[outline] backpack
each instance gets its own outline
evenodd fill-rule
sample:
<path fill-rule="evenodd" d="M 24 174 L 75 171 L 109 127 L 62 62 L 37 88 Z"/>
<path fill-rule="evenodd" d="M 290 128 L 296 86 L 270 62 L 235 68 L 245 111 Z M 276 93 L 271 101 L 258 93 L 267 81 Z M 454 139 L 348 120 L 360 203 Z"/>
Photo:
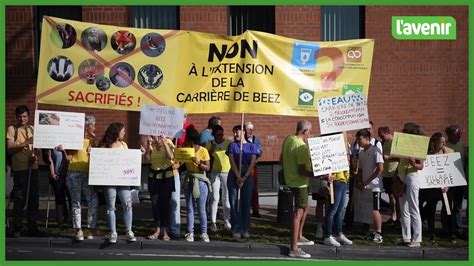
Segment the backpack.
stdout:
<path fill-rule="evenodd" d="M 8 151 L 8 148 L 5 149 L 6 154 L 5 159 L 6 157 L 6 164 L 7 166 L 12 167 L 12 158 L 14 154 L 10 154 Z M 14 142 L 16 142 L 18 137 L 18 127 L 13 126 L 14 130 Z M 28 125 L 28 126 L 27 130 L 30 129 L 33 135 L 33 129 L 31 125 Z M 6 147 L 8 147 L 7 144 L 6 142 Z M 8 140 L 7 141 L 8 143 Z"/>

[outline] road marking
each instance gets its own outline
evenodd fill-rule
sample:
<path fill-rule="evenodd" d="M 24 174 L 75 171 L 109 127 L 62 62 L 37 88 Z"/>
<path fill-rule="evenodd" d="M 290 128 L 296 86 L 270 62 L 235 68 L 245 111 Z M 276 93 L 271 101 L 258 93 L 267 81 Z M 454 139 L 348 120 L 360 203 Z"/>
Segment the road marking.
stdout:
<path fill-rule="evenodd" d="M 156 254 L 128 254 L 131 256 L 150 256 L 157 257 L 160 255 Z"/>
<path fill-rule="evenodd" d="M 32 253 L 32 251 L 28 250 L 17 250 L 17 252 L 22 253 Z"/>
<path fill-rule="evenodd" d="M 130 256 L 140 256 L 144 257 L 148 256 L 153 257 L 170 257 L 187 258 L 216 259 L 234 259 L 239 260 L 237 259 L 252 260 L 283 260 L 306 261 L 310 260 L 315 261 L 315 260 L 319 261 L 321 260 L 313 259 L 294 258 L 286 257 L 282 257 L 260 256 L 253 256 L 255 257 L 247 256 L 236 256 L 214 255 L 195 255 L 173 254 L 156 254 L 144 253 L 146 254 L 131 253 Z"/>
<path fill-rule="evenodd" d="M 72 252 L 58 251 L 54 251 L 54 253 L 61 254 L 77 254 L 77 252 Z"/>

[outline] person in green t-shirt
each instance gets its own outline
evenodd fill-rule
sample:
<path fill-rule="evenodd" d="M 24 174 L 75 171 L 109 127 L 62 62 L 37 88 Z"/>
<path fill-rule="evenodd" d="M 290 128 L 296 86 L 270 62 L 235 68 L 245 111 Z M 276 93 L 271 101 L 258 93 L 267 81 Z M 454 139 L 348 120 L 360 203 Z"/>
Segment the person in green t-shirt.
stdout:
<path fill-rule="evenodd" d="M 295 198 L 295 205 L 292 223 L 292 235 L 289 257 L 311 258 L 311 255 L 303 251 L 298 245 L 311 245 L 315 243 L 309 240 L 302 235 L 304 225 L 308 211 L 308 188 L 309 178 L 314 178 L 313 172 L 309 170 L 310 160 L 308 147 L 305 142 L 309 136 L 312 128 L 311 123 L 305 119 L 297 123 L 296 134 L 288 136 L 283 143 L 280 158 L 280 163 L 283 168 L 285 183 L 291 190 Z M 325 176 L 326 180 L 329 177 Z"/>

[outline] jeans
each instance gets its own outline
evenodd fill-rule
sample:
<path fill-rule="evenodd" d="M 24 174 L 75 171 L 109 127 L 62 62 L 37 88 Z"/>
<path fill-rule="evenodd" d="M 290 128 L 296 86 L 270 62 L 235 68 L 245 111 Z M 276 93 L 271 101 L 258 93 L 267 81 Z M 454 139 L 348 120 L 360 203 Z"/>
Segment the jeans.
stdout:
<path fill-rule="evenodd" d="M 219 199 L 220 195 L 220 191 L 222 191 L 222 197 L 221 201 L 223 208 L 224 220 L 229 222 L 230 218 L 230 205 L 229 201 L 227 184 L 228 172 L 221 172 L 217 173 L 215 172 L 211 172 L 211 178 L 212 190 L 210 202 L 211 208 L 211 219 L 213 223 L 216 223 Z"/>
<path fill-rule="evenodd" d="M 27 224 L 28 230 L 36 230 L 39 210 L 39 174 L 37 169 L 30 169 L 32 170 L 18 171 L 13 171 L 13 178 L 14 182 L 13 193 L 14 197 L 13 214 L 13 225 L 14 231 L 20 231 L 22 226 L 23 210 L 27 203 Z M 29 191 L 28 188 L 28 182 L 29 184 Z"/>
<path fill-rule="evenodd" d="M 441 218 L 441 222 L 443 231 L 448 237 L 457 235 L 456 224 L 455 205 L 455 199 L 457 191 L 454 189 L 452 189 L 456 187 L 451 187 L 446 194 L 448 199 L 449 207 L 451 210 L 451 215 L 447 215 L 446 206 L 444 200 L 442 201 Z"/>
<path fill-rule="evenodd" d="M 175 187 L 174 192 L 171 193 L 170 212 L 170 230 L 171 234 L 175 236 L 179 236 L 180 235 L 181 227 L 180 206 L 181 187 L 180 182 L 180 176 L 178 172 L 177 171 L 174 175 L 174 185 Z"/>
<path fill-rule="evenodd" d="M 334 197 L 334 204 L 329 206 L 327 210 L 326 219 L 326 236 L 328 237 L 332 235 L 332 231 L 333 223 L 334 221 L 336 228 L 336 236 L 342 235 L 342 227 L 344 208 L 347 186 L 346 182 L 338 181 L 333 181 Z"/>
<path fill-rule="evenodd" d="M 73 228 L 77 229 L 81 229 L 81 196 L 83 192 L 87 202 L 88 207 L 87 226 L 89 228 L 96 228 L 97 217 L 98 197 L 93 187 L 88 185 L 88 173 L 84 172 L 74 171 L 68 171 L 66 179 L 66 185 L 69 191 L 71 198 L 71 208 L 72 212 Z"/>
<path fill-rule="evenodd" d="M 126 186 L 108 186 L 104 187 L 106 203 L 107 213 L 107 221 L 109 229 L 110 229 L 111 233 L 116 233 L 116 223 L 115 208 L 116 196 L 118 195 L 120 199 L 123 210 L 123 218 L 125 226 L 127 232 L 131 231 L 132 227 L 132 220 L 133 216 L 132 207 L 132 203 L 130 187 Z"/>
<path fill-rule="evenodd" d="M 193 183 L 188 181 L 185 191 L 185 197 L 187 212 L 187 225 L 188 233 L 194 233 L 194 219 L 195 205 L 197 202 L 197 207 L 198 209 L 201 229 L 201 233 L 207 233 L 207 220 L 206 205 L 208 194 L 208 188 L 206 183 L 202 181 L 199 181 L 200 195 L 198 199 L 194 199 L 193 194 Z"/>
<path fill-rule="evenodd" d="M 240 190 L 240 207 L 238 201 L 238 189 L 236 181 L 236 177 L 232 171 L 228 175 L 227 185 L 229 193 L 230 208 L 231 218 L 232 232 L 242 234 L 247 232 L 248 233 L 250 229 L 250 212 L 251 202 L 253 187 L 253 179 L 250 175 Z M 245 173 L 246 169 L 242 166 L 242 173 Z"/>

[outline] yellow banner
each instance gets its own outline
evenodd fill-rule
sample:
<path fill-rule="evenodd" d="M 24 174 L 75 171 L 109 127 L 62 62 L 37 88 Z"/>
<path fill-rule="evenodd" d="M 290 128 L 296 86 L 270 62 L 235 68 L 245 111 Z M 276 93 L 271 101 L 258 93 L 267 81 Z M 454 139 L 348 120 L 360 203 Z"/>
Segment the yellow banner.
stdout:
<path fill-rule="evenodd" d="M 98 108 L 139 111 L 141 104 L 155 104 L 182 108 L 188 113 L 232 112 L 305 116 L 317 116 L 317 99 L 361 92 L 368 96 L 374 41 L 370 39 L 352 40 L 332 42 L 308 42 L 256 31 L 248 31 L 241 35 L 232 37 L 212 34 L 184 31 L 128 28 L 80 22 L 45 16 L 43 20 L 37 91 L 37 101 L 41 103 Z"/>

